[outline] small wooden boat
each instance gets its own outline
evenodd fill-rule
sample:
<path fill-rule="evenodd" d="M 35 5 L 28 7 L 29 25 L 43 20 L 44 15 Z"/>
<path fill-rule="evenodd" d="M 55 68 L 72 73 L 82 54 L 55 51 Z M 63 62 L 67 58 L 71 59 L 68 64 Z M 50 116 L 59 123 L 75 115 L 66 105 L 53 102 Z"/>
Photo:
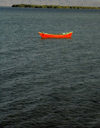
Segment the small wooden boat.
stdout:
<path fill-rule="evenodd" d="M 71 39 L 72 35 L 73 32 L 66 33 L 56 34 L 47 34 L 49 33 L 38 32 L 42 39 L 55 38 L 62 38 L 60 39 L 66 38 L 64 39 L 68 38 L 66 39 Z"/>

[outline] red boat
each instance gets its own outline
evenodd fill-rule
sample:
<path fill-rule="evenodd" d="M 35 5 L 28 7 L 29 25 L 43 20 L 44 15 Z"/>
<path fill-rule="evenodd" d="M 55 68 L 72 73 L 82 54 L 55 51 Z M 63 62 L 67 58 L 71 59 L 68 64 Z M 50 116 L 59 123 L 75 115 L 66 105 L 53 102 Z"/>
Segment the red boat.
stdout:
<path fill-rule="evenodd" d="M 64 38 L 67 39 L 65 38 L 70 39 L 71 39 L 72 35 L 73 32 L 66 33 L 58 34 L 51 34 L 40 32 L 38 32 L 42 39 L 53 38 L 62 38 L 60 39 Z"/>

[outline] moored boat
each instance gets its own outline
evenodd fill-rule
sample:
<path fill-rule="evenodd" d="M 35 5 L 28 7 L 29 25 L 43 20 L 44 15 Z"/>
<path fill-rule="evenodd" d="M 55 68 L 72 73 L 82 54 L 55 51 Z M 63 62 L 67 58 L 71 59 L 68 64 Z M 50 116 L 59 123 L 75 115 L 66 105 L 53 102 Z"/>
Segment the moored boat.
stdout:
<path fill-rule="evenodd" d="M 62 38 L 60 39 L 66 38 L 64 39 L 68 38 L 66 39 L 71 39 L 72 35 L 73 32 L 66 33 L 56 34 L 47 34 L 49 33 L 38 32 L 42 39 L 55 38 Z"/>

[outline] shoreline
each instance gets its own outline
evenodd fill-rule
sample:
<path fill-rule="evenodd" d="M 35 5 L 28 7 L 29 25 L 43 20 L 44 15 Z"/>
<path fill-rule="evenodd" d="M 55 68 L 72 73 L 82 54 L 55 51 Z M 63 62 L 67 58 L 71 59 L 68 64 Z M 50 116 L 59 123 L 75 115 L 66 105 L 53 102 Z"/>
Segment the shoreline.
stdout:
<path fill-rule="evenodd" d="M 60 9 L 100 9 L 100 7 L 93 7 L 89 6 L 91 7 L 85 6 L 67 6 L 53 5 L 38 5 L 24 4 L 15 4 L 13 5 L 12 6 L 12 7 L 16 7 L 25 8 L 53 8 L 57 9 L 55 8 Z"/>

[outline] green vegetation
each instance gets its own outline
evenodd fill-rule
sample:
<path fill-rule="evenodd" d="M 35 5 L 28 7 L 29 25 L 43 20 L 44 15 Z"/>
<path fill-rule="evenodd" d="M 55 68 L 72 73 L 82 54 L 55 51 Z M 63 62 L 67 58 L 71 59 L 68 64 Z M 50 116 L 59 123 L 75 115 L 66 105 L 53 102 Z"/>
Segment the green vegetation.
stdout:
<path fill-rule="evenodd" d="M 16 7 L 29 8 L 60 8 L 73 9 L 100 9 L 100 7 L 90 7 L 84 6 L 86 7 L 82 6 L 66 6 L 52 5 L 37 5 L 23 4 L 18 4 L 16 5 L 12 5 L 12 7 Z"/>

